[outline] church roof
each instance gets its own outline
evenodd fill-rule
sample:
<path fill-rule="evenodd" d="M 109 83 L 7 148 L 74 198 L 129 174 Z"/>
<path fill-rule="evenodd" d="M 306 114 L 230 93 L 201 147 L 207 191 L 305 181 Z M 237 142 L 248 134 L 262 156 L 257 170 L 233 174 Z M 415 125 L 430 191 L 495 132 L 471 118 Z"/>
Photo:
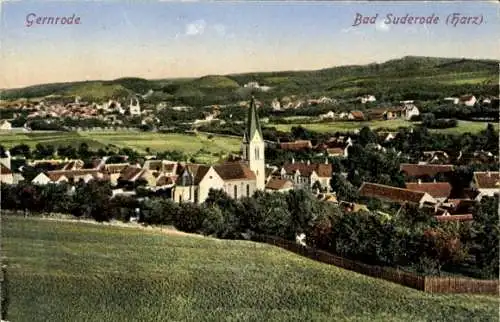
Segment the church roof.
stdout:
<path fill-rule="evenodd" d="M 244 141 L 247 142 L 247 140 L 251 140 L 255 134 L 255 132 L 259 132 L 259 133 L 263 138 L 259 119 L 257 111 L 254 97 L 252 97 L 250 104 L 247 120 L 247 125 L 246 130 L 244 136 Z"/>

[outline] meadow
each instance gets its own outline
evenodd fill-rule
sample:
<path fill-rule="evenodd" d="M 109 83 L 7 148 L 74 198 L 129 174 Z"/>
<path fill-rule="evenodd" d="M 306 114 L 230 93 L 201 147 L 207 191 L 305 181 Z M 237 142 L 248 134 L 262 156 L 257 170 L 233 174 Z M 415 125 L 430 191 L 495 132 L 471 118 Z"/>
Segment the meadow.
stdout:
<path fill-rule="evenodd" d="M 239 151 L 241 140 L 236 138 L 219 136 L 215 135 L 210 139 L 204 134 L 193 135 L 178 133 L 160 133 L 125 131 L 87 131 L 85 132 L 15 133 L 0 133 L 1 144 L 9 148 L 15 145 L 23 143 L 29 145 L 32 149 L 39 143 L 46 145 L 50 144 L 56 147 L 70 145 L 77 147 L 82 143 L 88 144 L 91 149 L 95 149 L 104 148 L 111 145 L 121 148 L 131 148 L 141 153 L 146 153 L 147 147 L 150 152 L 158 152 L 178 150 L 183 152 L 188 155 L 195 155 L 198 161 L 215 161 L 222 155 Z"/>
<path fill-rule="evenodd" d="M 353 132 L 360 129 L 365 126 L 368 126 L 372 129 L 383 128 L 385 129 L 396 130 L 400 127 L 410 127 L 415 123 L 403 120 L 388 120 L 384 121 L 369 121 L 363 122 L 341 121 L 336 121 L 321 123 L 309 123 L 305 122 L 300 124 L 275 124 L 271 123 L 266 126 L 274 127 L 278 130 L 287 132 L 291 131 L 291 127 L 296 127 L 300 125 L 309 130 L 323 133 L 326 132 Z M 486 129 L 488 122 L 458 121 L 458 126 L 454 128 L 444 129 L 430 129 L 430 131 L 451 134 L 462 134 L 467 132 L 476 133 Z M 499 129 L 499 124 L 494 124 L 497 130 Z"/>
<path fill-rule="evenodd" d="M 61 222 L 42 219 L 4 216 L 2 220 L 3 252 L 7 264 L 10 302 L 8 309 L 9 321 L 287 321 L 498 321 L 498 301 L 494 297 L 462 295 L 435 295 L 425 293 L 314 261 L 272 246 L 253 242 L 221 240 L 197 236 L 184 236 L 157 231 L 73 222 Z"/>

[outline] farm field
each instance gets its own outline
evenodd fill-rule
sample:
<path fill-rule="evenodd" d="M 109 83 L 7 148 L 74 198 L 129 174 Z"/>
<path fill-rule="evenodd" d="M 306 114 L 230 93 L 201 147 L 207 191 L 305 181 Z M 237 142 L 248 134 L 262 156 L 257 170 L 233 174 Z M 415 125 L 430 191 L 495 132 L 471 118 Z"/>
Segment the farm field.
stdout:
<path fill-rule="evenodd" d="M 432 295 L 313 261 L 272 246 L 250 242 L 221 240 L 196 236 L 184 236 L 140 229 L 105 226 L 74 222 L 60 222 L 41 219 L 4 216 L 2 226 L 3 255 L 7 260 L 10 303 L 8 309 L 9 321 L 252 321 L 492 321 L 498 320 L 498 302 L 494 297 L 457 295 Z"/>
<path fill-rule="evenodd" d="M 358 130 L 365 126 L 369 126 L 371 129 L 384 128 L 395 130 L 400 127 L 411 127 L 413 123 L 402 120 L 388 120 L 386 121 L 375 121 L 359 122 L 339 121 L 335 121 L 327 123 L 314 123 L 292 124 L 268 124 L 269 127 L 274 127 L 278 130 L 287 132 L 291 131 L 291 127 L 296 127 L 300 125 L 309 130 L 319 132 L 332 132 L 353 131 Z M 487 122 L 481 122 L 459 121 L 457 128 L 443 129 L 432 129 L 429 131 L 453 134 L 462 134 L 467 132 L 476 133 L 487 128 Z M 493 125 L 498 129 L 498 123 Z"/>
<path fill-rule="evenodd" d="M 26 144 L 33 148 L 39 143 L 55 145 L 55 147 L 71 145 L 77 147 L 82 143 L 87 143 L 91 149 L 105 148 L 106 146 L 113 145 L 120 148 L 128 147 L 143 153 L 149 148 L 151 152 L 161 152 L 169 150 L 178 150 L 190 155 L 196 154 L 197 159 L 208 161 L 214 161 L 219 158 L 214 154 L 225 154 L 238 151 L 241 143 L 240 139 L 213 135 L 215 136 L 211 140 L 205 135 L 192 135 L 177 133 L 164 133 L 114 131 L 104 132 L 98 131 L 89 131 L 87 132 L 62 132 L 40 133 L 18 133 L 14 134 L 4 133 L 0 134 L 0 138 L 3 146 L 10 147 L 22 143 Z M 202 148 L 203 152 L 199 152 Z"/>

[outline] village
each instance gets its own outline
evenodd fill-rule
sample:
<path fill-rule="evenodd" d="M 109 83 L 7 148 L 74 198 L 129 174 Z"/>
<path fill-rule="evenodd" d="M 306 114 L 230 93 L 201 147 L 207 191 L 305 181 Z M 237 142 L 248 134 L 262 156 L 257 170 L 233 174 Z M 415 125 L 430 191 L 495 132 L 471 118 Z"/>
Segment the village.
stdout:
<path fill-rule="evenodd" d="M 138 186 L 154 192 L 161 191 L 175 202 L 203 203 L 207 197 L 210 189 L 221 189 L 233 198 L 250 197 L 258 190 L 269 192 L 285 192 L 294 189 L 306 189 L 315 194 L 318 199 L 338 204 L 344 208 L 353 211 L 368 209 L 366 205 L 349 202 L 338 197 L 330 182 L 335 172 L 347 179 L 347 173 L 341 173 L 331 164 L 331 158 L 348 158 L 350 149 L 355 142 L 349 135 L 334 137 L 313 144 L 310 140 L 297 140 L 290 142 L 265 142 L 261 127 L 257 101 L 252 99 L 247 109 L 246 130 L 242 141 L 240 155 L 231 155 L 221 164 L 198 164 L 158 159 L 153 155 L 147 156 L 142 164 L 128 162 L 128 156 L 114 157 L 93 158 L 90 166 L 80 159 L 27 160 L 27 165 L 37 167 L 40 171 L 29 183 L 34 185 L 87 183 L 92 180 L 107 181 L 113 188 L 113 196 L 122 195 L 135 196 Z M 470 205 L 484 197 L 498 193 L 500 176 L 498 171 L 474 171 L 472 184 L 466 188 L 466 194 L 460 198 L 452 196 L 452 187 L 448 181 L 435 181 L 436 176 L 452 173 L 456 167 L 464 163 L 465 157 L 461 152 L 451 156 L 443 151 L 423 151 L 422 158 L 416 163 L 401 163 L 399 171 L 405 176 L 405 187 L 397 187 L 364 181 L 358 192 L 360 196 L 401 204 L 414 204 L 421 208 L 433 209 L 434 216 L 440 220 L 472 220 Z M 304 151 L 324 159 L 322 163 L 291 159 L 280 165 L 266 163 L 266 147 L 294 153 Z M 418 108 L 410 101 L 405 101 L 400 108 L 384 109 L 380 108 L 369 110 L 370 114 L 384 119 L 403 118 L 408 119 L 419 115 Z M 79 117 L 92 117 L 98 110 L 95 106 L 81 107 L 80 103 L 71 103 L 68 107 L 58 105 L 43 110 L 43 104 L 34 106 L 38 113 L 64 113 Z M 0 159 L 2 166 L 0 181 L 4 184 L 16 184 L 23 181 L 22 169 L 12 170 L 10 153 L 7 149 L 4 156 Z M 495 164 L 499 159 L 489 151 L 475 151 L 465 163 L 476 162 Z M 379 132 L 380 142 L 389 142 L 397 136 L 397 132 Z M 110 101 L 99 108 L 108 111 L 115 108 L 124 111 L 119 103 Z M 339 116 L 354 120 L 364 118 L 363 113 L 355 111 Z M 138 102 L 131 101 L 129 108 L 131 115 L 141 114 Z M 387 150 L 380 144 L 373 144 L 372 148 L 383 153 Z M 376 99 L 368 96 L 367 101 Z"/>

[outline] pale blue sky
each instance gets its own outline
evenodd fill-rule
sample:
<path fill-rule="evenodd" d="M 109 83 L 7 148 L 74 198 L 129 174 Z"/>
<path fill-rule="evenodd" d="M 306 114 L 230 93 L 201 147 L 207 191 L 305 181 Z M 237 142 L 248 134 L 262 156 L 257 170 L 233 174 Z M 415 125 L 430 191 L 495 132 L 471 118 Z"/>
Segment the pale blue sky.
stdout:
<path fill-rule="evenodd" d="M 17 1 L 3 2 L 0 34 L 2 75 L 0 79 L 0 88 L 21 86 L 40 83 L 95 79 L 110 79 L 128 76 L 151 78 L 183 77 L 253 71 L 317 69 L 340 65 L 379 62 L 408 55 L 414 55 L 500 59 L 498 32 L 500 25 L 498 4 L 494 2 L 374 3 L 324 2 L 145 2 L 136 4 L 112 2 L 49 2 Z M 436 14 L 441 20 L 437 26 L 384 25 L 383 21 L 388 13 L 399 15 L 411 14 L 417 16 Z M 26 17 L 30 12 L 40 16 L 80 16 L 81 25 L 40 25 L 26 26 Z M 461 25 L 454 27 L 445 25 L 446 16 L 455 12 L 470 16 L 483 15 L 484 22 L 480 25 Z M 378 23 L 374 25 L 351 27 L 356 13 L 367 15 L 379 14 Z"/>

